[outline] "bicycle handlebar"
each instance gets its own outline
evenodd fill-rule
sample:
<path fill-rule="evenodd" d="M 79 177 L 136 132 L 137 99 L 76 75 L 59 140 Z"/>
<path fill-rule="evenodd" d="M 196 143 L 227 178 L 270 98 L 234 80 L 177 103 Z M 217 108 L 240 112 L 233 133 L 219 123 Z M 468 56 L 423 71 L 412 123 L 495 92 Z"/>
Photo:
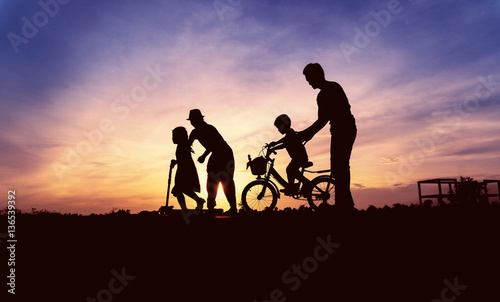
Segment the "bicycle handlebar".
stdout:
<path fill-rule="evenodd" d="M 268 158 L 270 154 L 271 153 L 276 155 L 277 153 L 276 151 L 271 149 L 272 148 L 269 143 L 266 143 L 263 147 L 262 152 L 264 149 L 268 149 L 267 150 L 265 157 Z"/>

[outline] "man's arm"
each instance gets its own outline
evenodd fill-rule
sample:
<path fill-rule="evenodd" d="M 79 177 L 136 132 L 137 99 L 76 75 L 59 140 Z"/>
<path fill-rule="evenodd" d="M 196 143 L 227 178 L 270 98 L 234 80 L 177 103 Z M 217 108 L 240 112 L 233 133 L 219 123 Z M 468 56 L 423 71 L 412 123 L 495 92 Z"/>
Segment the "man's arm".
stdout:
<path fill-rule="evenodd" d="M 298 135 L 301 140 L 306 142 L 313 138 L 315 134 L 321 130 L 328 122 L 330 120 L 329 116 L 329 112 L 331 109 L 328 103 L 330 101 L 327 95 L 319 93 L 322 95 L 318 95 L 318 119 L 309 127 L 302 131 L 298 132 Z"/>
<path fill-rule="evenodd" d="M 198 159 L 198 162 L 203 163 L 208 155 L 213 151 L 207 149 Z"/>
<path fill-rule="evenodd" d="M 196 141 L 197 137 L 197 133 L 195 128 L 190 134 L 188 139 L 188 143 L 190 147 L 191 147 L 195 139 Z M 211 150 L 206 149 L 204 153 L 198 158 L 198 162 L 202 163 L 204 162 L 206 157 L 211 153 Z"/>
<path fill-rule="evenodd" d="M 313 124 L 306 129 L 300 132 L 298 132 L 299 137 L 302 141 L 306 141 L 306 142 L 313 138 L 315 134 L 321 130 L 327 123 L 329 119 L 322 118 L 324 119 L 318 118 Z"/>

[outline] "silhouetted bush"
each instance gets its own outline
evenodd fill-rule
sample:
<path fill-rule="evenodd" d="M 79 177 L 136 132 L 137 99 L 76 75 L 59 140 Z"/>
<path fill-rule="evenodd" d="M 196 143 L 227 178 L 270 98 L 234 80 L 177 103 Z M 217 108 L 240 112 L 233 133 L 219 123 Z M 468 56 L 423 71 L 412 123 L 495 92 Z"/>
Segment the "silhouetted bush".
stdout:
<path fill-rule="evenodd" d="M 448 199 L 452 204 L 474 204 L 480 201 L 487 201 L 484 190 L 483 189 L 482 184 L 470 177 L 460 177 L 460 181 L 455 186 L 455 190 L 452 190 L 449 192 L 450 196 Z"/>
<path fill-rule="evenodd" d="M 31 208 L 31 215 L 63 215 L 59 212 L 54 211 L 56 210 L 49 211 L 46 209 L 38 210 L 35 208 Z"/>
<path fill-rule="evenodd" d="M 433 205 L 433 204 L 432 200 L 428 199 L 423 202 L 423 207 L 427 208 L 431 208 Z"/>
<path fill-rule="evenodd" d="M 105 215 L 120 215 L 118 216 L 130 215 L 130 210 L 128 209 L 126 210 L 122 209 L 112 208 L 112 210 L 108 213 Z"/>
<path fill-rule="evenodd" d="M 396 210 L 408 209 L 409 208 L 408 205 L 398 203 L 394 203 L 396 204 L 393 204 L 392 208 Z"/>

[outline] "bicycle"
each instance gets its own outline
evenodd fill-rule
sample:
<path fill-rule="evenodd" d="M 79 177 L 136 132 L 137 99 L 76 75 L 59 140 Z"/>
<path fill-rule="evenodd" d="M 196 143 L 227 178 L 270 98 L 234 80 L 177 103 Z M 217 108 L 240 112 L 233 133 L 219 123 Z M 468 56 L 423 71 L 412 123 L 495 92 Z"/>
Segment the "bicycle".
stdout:
<path fill-rule="evenodd" d="M 277 201 L 281 196 L 278 185 L 271 179 L 271 175 L 275 179 L 278 184 L 285 188 L 287 187 L 288 183 L 274 168 L 275 159 L 271 158 L 271 154 L 277 154 L 268 144 L 265 144 L 261 150 L 258 157 L 252 160 L 250 155 L 248 155 L 249 161 L 246 168 L 250 167 L 252 174 L 257 176 L 257 179 L 251 182 L 244 188 L 241 199 L 243 207 L 250 212 L 258 212 L 271 211 L 276 207 Z M 299 191 L 291 195 L 286 195 L 297 199 L 306 198 L 311 208 L 317 210 L 319 206 L 325 203 L 332 206 L 335 202 L 335 196 L 334 192 L 335 184 L 335 179 L 329 174 L 327 175 L 321 175 L 315 178 L 311 181 L 309 186 L 305 185 L 300 179 L 298 185 Z M 305 169 L 313 166 L 313 162 L 309 162 L 300 168 L 300 172 L 303 177 L 304 172 L 320 174 L 332 172 L 330 170 L 309 171 Z"/>

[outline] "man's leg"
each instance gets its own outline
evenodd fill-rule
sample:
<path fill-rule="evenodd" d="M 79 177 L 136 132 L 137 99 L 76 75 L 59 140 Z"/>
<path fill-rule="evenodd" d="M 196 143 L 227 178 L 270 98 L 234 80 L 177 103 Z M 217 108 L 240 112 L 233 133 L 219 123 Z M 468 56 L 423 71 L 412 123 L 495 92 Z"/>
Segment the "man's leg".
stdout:
<path fill-rule="evenodd" d="M 335 187 L 335 204 L 340 208 L 353 208 L 354 204 L 350 189 L 350 168 L 349 163 L 353 145 L 356 135 L 356 129 L 350 133 L 343 133 L 342 135 L 332 134 L 331 149 L 331 164 L 332 174 L 335 179 L 336 186 Z"/>
<path fill-rule="evenodd" d="M 233 179 L 231 178 L 232 179 L 222 181 L 222 187 L 231 209 L 237 209 L 236 199 L 235 184 Z"/>
<path fill-rule="evenodd" d="M 234 179 L 234 159 L 231 158 L 227 163 L 226 166 L 226 170 L 221 173 L 221 175 L 220 182 L 221 180 L 223 190 L 227 200 L 230 206 L 231 210 L 237 211 L 236 194 Z"/>
<path fill-rule="evenodd" d="M 215 175 L 211 172 L 208 173 L 207 182 L 207 209 L 212 210 L 215 208 L 216 204 L 216 199 L 218 187 L 218 180 L 213 176 Z"/>

